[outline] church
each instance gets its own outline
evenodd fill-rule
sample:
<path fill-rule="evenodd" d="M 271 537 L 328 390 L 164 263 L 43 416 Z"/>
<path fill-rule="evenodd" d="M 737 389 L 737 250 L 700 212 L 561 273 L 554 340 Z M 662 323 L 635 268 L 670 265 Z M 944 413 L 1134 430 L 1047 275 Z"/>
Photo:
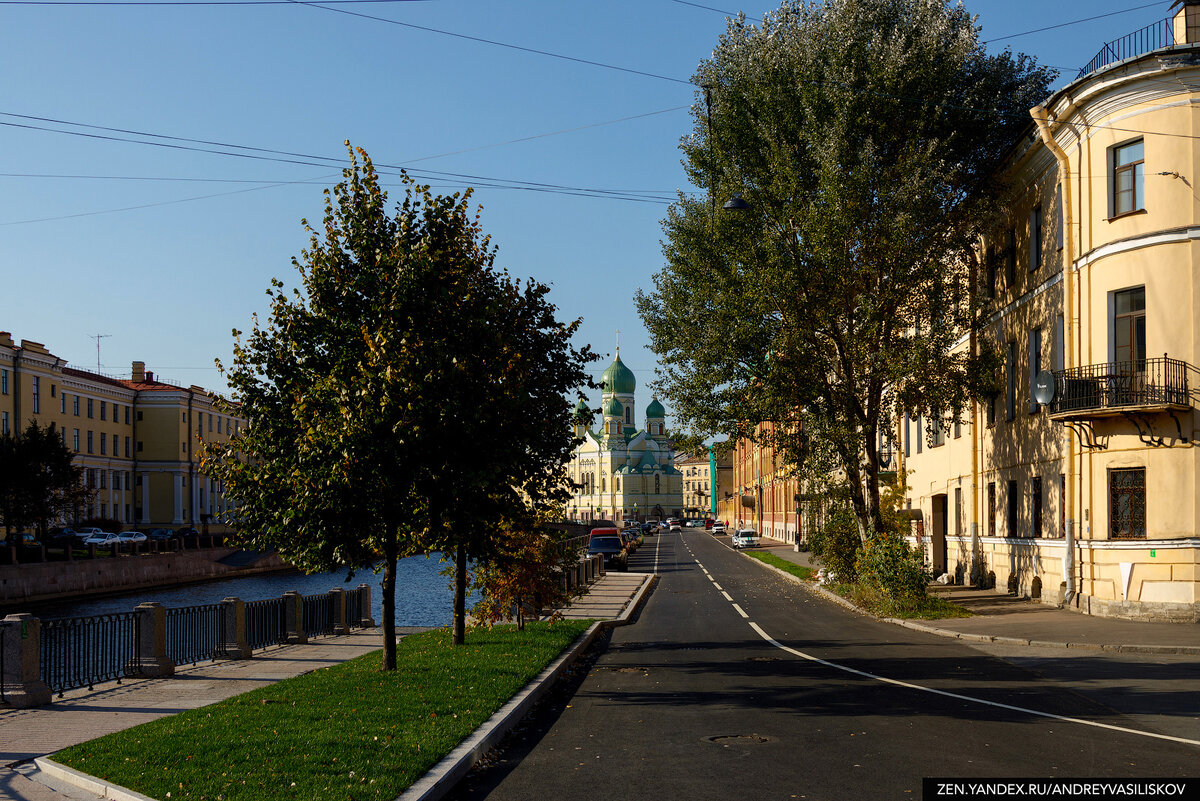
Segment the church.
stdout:
<path fill-rule="evenodd" d="M 583 441 L 576 449 L 568 466 L 569 476 L 577 488 L 567 507 L 568 518 L 587 522 L 605 520 L 619 524 L 625 518 L 647 519 L 680 516 L 682 511 L 682 475 L 673 465 L 673 453 L 665 431 L 665 408 L 656 398 L 645 408 L 645 426 L 640 431 L 635 424 L 634 397 L 636 382 L 633 372 L 621 361 L 618 345 L 614 360 L 601 375 L 602 403 L 602 421 L 599 430 L 593 430 L 595 413 L 583 400 L 575 407 L 574 434 Z"/>

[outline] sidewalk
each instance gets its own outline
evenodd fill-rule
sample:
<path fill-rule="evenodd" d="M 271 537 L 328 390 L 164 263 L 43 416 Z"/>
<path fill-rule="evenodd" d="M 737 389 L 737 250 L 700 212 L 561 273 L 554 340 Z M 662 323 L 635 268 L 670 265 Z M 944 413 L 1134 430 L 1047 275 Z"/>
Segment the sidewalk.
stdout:
<path fill-rule="evenodd" d="M 1062 647 L 1133 652 L 1190 654 L 1200 655 L 1200 625 L 1183 623 L 1153 623 L 1089 616 L 990 590 L 981 590 L 970 587 L 931 585 L 931 592 L 968 609 L 975 616 L 967 618 L 950 618 L 933 621 L 889 620 L 906 627 L 965 640 L 1011 645 Z M 810 552 L 796 552 L 790 544 L 764 536 L 760 550 L 797 564 L 814 567 Z M 827 592 L 815 585 L 810 585 L 815 591 Z"/>
<path fill-rule="evenodd" d="M 62 801 L 66 799 L 92 800 L 101 797 L 65 783 L 38 770 L 31 761 L 70 746 L 161 717 L 211 704 L 271 683 L 339 663 L 381 648 L 381 630 L 377 628 L 354 631 L 346 635 L 316 639 L 305 645 L 288 645 L 257 652 L 251 659 L 218 661 L 179 667 L 171 679 L 125 679 L 121 684 L 106 682 L 91 692 L 85 688 L 69 691 L 49 705 L 27 709 L 0 708 L 0 801 Z M 637 573 L 609 573 L 593 584 L 590 592 L 564 611 L 564 617 L 580 619 L 627 620 L 654 577 Z M 397 627 L 400 635 L 426 630 L 418 627 Z"/>

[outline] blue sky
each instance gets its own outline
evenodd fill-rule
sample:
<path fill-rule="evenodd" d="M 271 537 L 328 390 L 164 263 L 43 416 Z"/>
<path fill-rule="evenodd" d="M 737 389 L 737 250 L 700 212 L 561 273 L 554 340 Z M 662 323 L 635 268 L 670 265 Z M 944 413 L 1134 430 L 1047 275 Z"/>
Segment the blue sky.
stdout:
<path fill-rule="evenodd" d="M 478 176 L 477 180 L 430 180 L 446 193 L 487 178 L 666 198 L 687 187 L 676 146 L 689 127 L 690 77 L 726 25 L 724 14 L 677 0 L 616 0 L 606 3 L 481 0 L 435 0 L 337 5 L 338 12 L 305 3 L 210 5 L 77 5 L 0 1 L 0 330 L 43 343 L 74 365 L 96 369 L 95 335 L 101 334 L 101 371 L 128 375 L 131 360 L 142 360 L 162 378 L 222 389 L 213 358 L 229 359 L 233 327 L 248 329 L 251 313 L 263 311 L 270 277 L 296 284 L 290 260 L 308 243 L 300 218 L 321 219 L 323 187 L 337 183 L 345 138 L 367 149 L 376 163 Z M 638 377 L 638 418 L 648 402 L 656 363 L 631 297 L 661 268 L 660 237 L 666 204 L 488 186 L 475 193 L 503 268 L 550 284 L 562 319 L 584 318 L 581 338 L 607 357 L 594 366 L 597 374 L 608 364 L 619 328 L 622 358 Z M 1106 42 L 1168 16 L 1169 2 L 981 0 L 969 4 L 991 45 L 1029 53 L 1071 78 Z M 97 138 L 133 139 L 247 154 L 253 152 L 151 137 L 141 133 L 257 148 L 323 157 L 318 164 L 294 164 Z M 653 74 L 640 75 L 352 15 L 362 14 Z M 999 41 L 1003 37 L 1113 12 L 1122 13 Z M 756 2 L 742 8 L 752 18 L 776 5 Z M 721 0 L 698 3 L 734 13 L 739 7 Z"/>

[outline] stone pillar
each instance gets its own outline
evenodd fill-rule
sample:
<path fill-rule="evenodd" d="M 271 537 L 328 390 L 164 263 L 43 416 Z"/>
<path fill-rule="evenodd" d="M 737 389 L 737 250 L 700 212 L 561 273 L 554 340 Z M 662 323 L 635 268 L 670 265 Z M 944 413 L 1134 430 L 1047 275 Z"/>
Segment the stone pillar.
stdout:
<path fill-rule="evenodd" d="M 138 617 L 138 642 L 137 646 L 140 664 L 140 675 L 147 677 L 164 677 L 174 675 L 176 665 L 166 654 L 166 631 L 165 608 L 157 602 L 146 602 L 138 605 L 134 610 Z"/>
<path fill-rule="evenodd" d="M 331 605 L 331 613 L 333 621 L 333 630 L 334 634 L 346 634 L 349 630 L 346 617 L 347 610 L 346 595 L 345 589 L 335 588 L 330 591 Z"/>
<path fill-rule="evenodd" d="M 4 703 L 17 708 L 27 708 L 51 703 L 52 691 L 40 678 L 40 619 L 26 613 L 9 615 L 0 622 L 0 684 L 3 690 Z"/>
<path fill-rule="evenodd" d="M 359 585 L 357 589 L 360 593 L 362 600 L 362 617 L 358 624 L 365 628 L 373 628 L 376 624 L 371 615 L 373 610 L 371 598 L 371 589 L 370 585 L 364 583 Z"/>
<path fill-rule="evenodd" d="M 303 619 L 303 597 L 298 591 L 286 591 L 283 596 L 285 615 L 285 635 L 287 643 L 303 644 L 308 642 Z"/>
<path fill-rule="evenodd" d="M 244 601 L 234 597 L 224 598 L 220 603 L 222 607 L 222 639 L 221 648 L 230 659 L 246 659 L 252 656 L 251 649 L 246 640 L 245 611 Z"/>

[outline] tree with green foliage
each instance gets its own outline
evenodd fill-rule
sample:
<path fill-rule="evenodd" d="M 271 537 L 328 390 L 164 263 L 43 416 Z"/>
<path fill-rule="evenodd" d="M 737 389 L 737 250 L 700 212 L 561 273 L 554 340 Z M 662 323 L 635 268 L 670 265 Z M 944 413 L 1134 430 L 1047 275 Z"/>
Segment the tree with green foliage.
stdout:
<path fill-rule="evenodd" d="M 590 355 L 569 345 L 578 324 L 559 324 L 541 283 L 516 281 L 492 267 L 495 254 L 468 204 L 470 194 L 438 196 L 404 176 L 405 196 L 392 214 L 370 159 L 363 150 L 351 151 L 343 182 L 327 192 L 322 231 L 303 222 L 312 239 L 300 259 L 292 259 L 303 287 L 287 291 L 281 280 L 271 281 L 269 321 L 237 339 L 227 376 L 233 399 L 217 403 L 248 421 L 227 443 L 208 445 L 203 469 L 222 482 L 235 507 L 230 519 L 242 543 L 277 548 L 284 559 L 307 571 L 382 568 L 383 669 L 394 669 L 396 564 L 405 555 L 443 551 L 457 557 L 459 597 L 466 583 L 466 561 L 490 558 L 493 522 L 529 512 L 566 493 L 564 465 L 572 447 L 567 393 L 587 381 L 583 367 Z M 456 596 L 456 629 L 460 642 L 464 602 Z"/>
<path fill-rule="evenodd" d="M 1053 73 L 1022 56 L 987 54 L 974 21 L 962 7 L 937 0 L 832 0 L 816 4 L 787 0 L 758 26 L 733 18 L 714 51 L 697 69 L 693 130 L 681 143 L 687 175 L 707 196 L 680 196 L 664 220 L 666 264 L 649 293 L 638 293 L 637 304 L 663 368 L 662 385 L 685 429 L 753 439 L 758 423 L 769 422 L 780 458 L 801 466 L 828 452 L 848 488 L 860 535 L 884 529 L 879 500 L 880 445 L 901 412 L 922 413 L 927 420 L 963 415 L 971 399 L 990 389 L 994 356 L 951 348 L 980 316 L 969 289 L 980 235 L 995 221 L 1006 192 L 1000 174 L 1004 159 L 1030 121 L 1027 109 L 1046 95 Z M 733 193 L 745 198 L 746 211 L 720 213 L 715 206 Z"/>
<path fill-rule="evenodd" d="M 33 528 L 43 535 L 54 522 L 73 513 L 78 509 L 87 506 L 92 494 L 83 484 L 83 469 L 74 464 L 72 451 L 62 442 L 59 431 L 53 423 L 42 428 L 32 419 L 21 434 L 9 433 L 0 436 L 0 523 L 4 526 L 6 537 L 13 532 Z"/>

